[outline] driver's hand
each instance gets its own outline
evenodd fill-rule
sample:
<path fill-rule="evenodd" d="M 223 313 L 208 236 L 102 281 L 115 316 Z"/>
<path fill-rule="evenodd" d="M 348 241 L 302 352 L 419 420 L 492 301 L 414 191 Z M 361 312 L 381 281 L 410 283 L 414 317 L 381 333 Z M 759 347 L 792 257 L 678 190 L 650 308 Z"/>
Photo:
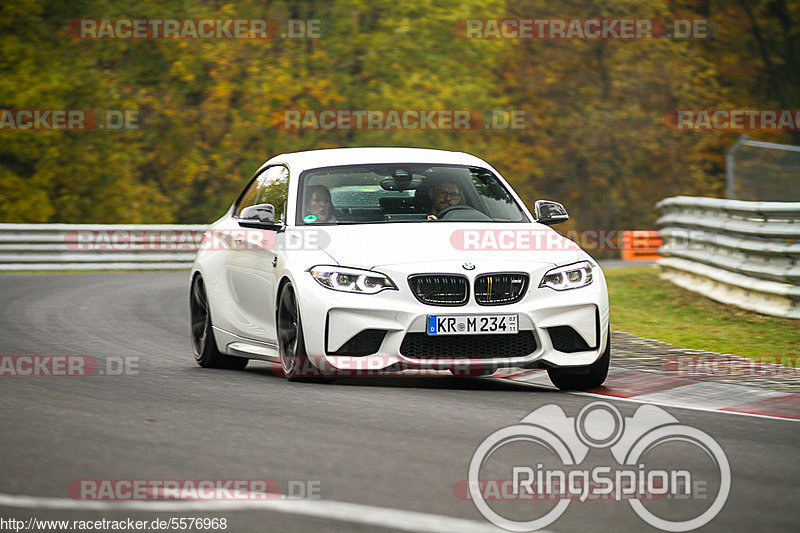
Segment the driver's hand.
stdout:
<path fill-rule="evenodd" d="M 428 215 L 427 220 L 432 221 L 438 220 L 438 218 L 434 215 Z"/>

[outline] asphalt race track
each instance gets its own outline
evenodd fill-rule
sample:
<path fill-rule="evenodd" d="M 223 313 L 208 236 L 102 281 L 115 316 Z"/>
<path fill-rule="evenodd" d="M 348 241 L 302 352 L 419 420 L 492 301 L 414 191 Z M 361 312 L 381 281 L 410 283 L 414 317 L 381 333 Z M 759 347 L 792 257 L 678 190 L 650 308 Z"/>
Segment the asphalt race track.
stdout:
<path fill-rule="evenodd" d="M 227 531 L 490 531 L 493 527 L 470 500 L 458 498 L 454 486 L 466 479 L 473 454 L 485 438 L 543 406 L 556 405 L 572 418 L 591 402 L 607 401 L 629 418 L 642 404 L 612 397 L 558 392 L 548 386 L 497 378 L 454 378 L 443 376 L 351 378 L 328 384 L 291 383 L 273 374 L 266 363 L 253 362 L 243 371 L 201 369 L 193 360 L 188 328 L 188 274 L 182 273 L 0 275 L 0 356 L 88 356 L 99 362 L 98 372 L 88 377 L 0 376 L 1 417 L 0 429 L 0 515 L 1 519 L 146 520 L 186 517 L 226 518 Z M 800 492 L 800 423 L 796 420 L 664 406 L 680 423 L 708 434 L 723 449 L 731 470 L 730 494 L 721 510 L 702 531 L 797 531 L 800 515 L 797 497 Z M 263 501 L 87 501 L 67 491 L 76 480 L 239 480 L 273 480 L 285 498 Z M 655 531 L 624 501 L 572 501 L 562 516 L 546 527 L 552 531 Z M 688 456 L 678 445 L 661 449 L 660 464 L 713 478 L 713 462 Z M 592 449 L 581 466 L 614 465 L 606 449 Z M 686 501 L 655 501 L 666 517 L 683 516 Z M 523 457 L 521 447 L 506 456 L 534 466 L 540 458 Z"/>

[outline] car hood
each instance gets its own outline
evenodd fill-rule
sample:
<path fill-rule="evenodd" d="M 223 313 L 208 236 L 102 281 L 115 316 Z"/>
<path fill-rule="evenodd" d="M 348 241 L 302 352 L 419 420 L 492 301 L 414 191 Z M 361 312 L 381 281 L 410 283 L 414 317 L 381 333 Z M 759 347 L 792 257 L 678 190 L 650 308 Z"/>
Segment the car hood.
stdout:
<path fill-rule="evenodd" d="M 424 222 L 418 223 L 367 224 L 332 226 L 304 227 L 305 232 L 313 232 L 316 244 L 342 266 L 366 268 L 447 261 L 472 262 L 478 261 L 515 262 L 561 265 L 587 258 L 586 254 L 572 241 L 562 236 L 549 227 L 536 223 L 473 223 Z"/>

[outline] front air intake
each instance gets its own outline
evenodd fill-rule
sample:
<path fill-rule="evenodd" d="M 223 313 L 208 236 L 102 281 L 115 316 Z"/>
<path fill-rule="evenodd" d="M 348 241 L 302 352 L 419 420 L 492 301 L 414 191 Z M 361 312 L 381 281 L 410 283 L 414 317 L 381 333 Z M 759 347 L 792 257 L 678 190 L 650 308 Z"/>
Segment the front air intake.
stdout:
<path fill-rule="evenodd" d="M 570 353 L 588 351 L 596 349 L 589 346 L 580 334 L 570 326 L 556 326 L 547 328 L 553 347 L 560 352 Z"/>

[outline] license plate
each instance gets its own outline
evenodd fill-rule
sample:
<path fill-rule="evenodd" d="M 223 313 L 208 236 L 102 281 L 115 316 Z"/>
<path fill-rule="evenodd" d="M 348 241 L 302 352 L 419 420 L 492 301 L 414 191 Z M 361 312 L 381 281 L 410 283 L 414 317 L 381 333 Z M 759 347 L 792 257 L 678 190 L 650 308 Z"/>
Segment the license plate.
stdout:
<path fill-rule="evenodd" d="M 518 315 L 514 314 L 507 315 L 427 315 L 427 335 L 454 335 L 477 334 L 513 334 L 518 332 Z"/>

